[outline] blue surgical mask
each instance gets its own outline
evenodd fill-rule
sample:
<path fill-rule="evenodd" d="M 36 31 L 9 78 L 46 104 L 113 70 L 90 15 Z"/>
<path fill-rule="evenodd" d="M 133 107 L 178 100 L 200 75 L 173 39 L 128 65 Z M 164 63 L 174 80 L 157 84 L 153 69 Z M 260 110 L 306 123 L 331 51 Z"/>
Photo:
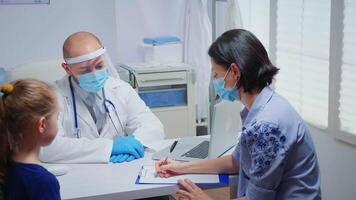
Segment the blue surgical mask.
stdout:
<path fill-rule="evenodd" d="M 86 91 L 95 93 L 99 91 L 103 88 L 105 83 L 108 78 L 108 74 L 106 69 L 102 69 L 102 70 L 95 71 L 82 75 L 81 75 L 78 77 L 79 85 L 82 89 L 86 90 Z"/>
<path fill-rule="evenodd" d="M 227 100 L 232 102 L 236 100 L 240 100 L 240 96 L 239 91 L 238 89 L 234 87 L 232 88 L 225 88 L 225 78 L 229 71 L 228 71 L 225 76 L 224 78 L 220 78 L 216 79 L 213 80 L 213 84 L 215 91 L 222 99 Z"/>

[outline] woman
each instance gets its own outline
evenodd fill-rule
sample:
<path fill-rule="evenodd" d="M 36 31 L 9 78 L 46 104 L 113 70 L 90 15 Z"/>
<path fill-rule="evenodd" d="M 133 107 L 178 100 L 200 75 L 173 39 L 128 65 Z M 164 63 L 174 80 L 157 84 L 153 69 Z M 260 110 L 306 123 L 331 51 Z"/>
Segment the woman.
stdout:
<path fill-rule="evenodd" d="M 262 44 L 253 34 L 245 30 L 237 29 L 225 32 L 210 46 L 209 53 L 212 62 L 214 77 L 213 83 L 216 92 L 223 99 L 231 101 L 240 100 L 245 107 L 240 114 L 243 126 L 241 136 L 233 154 L 214 159 L 182 163 L 170 160 L 166 162 L 162 160 L 156 163 L 157 174 L 162 177 L 169 177 L 177 174 L 198 173 L 239 173 L 237 198 L 250 200 L 295 199 L 321 199 L 319 170 L 317 158 L 310 132 L 302 119 L 287 101 L 272 90 L 269 86 L 279 69 L 272 65 Z M 184 199 L 211 199 L 199 188 L 189 180 L 179 180 L 182 189 L 177 189 L 177 195 Z"/>

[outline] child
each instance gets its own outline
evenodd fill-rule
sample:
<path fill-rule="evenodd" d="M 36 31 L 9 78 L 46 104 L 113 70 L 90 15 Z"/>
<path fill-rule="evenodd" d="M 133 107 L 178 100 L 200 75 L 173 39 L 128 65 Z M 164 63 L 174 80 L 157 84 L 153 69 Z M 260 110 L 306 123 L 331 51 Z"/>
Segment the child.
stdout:
<path fill-rule="evenodd" d="M 13 200 L 22 199 L 34 199 L 38 200 L 43 199 L 52 199 L 50 200 L 60 199 L 59 184 L 55 176 L 41 166 L 38 156 L 40 147 L 49 145 L 53 140 L 57 133 L 58 105 L 54 89 L 44 82 L 32 79 L 22 79 L 1 86 L 1 91 L 3 94 L 0 98 L 0 195 L 0 199 L 9 199 Z"/>

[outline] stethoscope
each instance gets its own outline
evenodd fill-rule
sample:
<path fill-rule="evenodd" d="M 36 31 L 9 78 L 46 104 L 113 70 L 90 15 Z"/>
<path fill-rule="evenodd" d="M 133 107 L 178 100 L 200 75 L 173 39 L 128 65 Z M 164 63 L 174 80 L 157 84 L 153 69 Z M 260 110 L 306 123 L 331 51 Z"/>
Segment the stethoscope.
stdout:
<path fill-rule="evenodd" d="M 109 106 L 111 106 L 113 109 L 121 127 L 122 131 L 124 131 L 124 129 L 118 114 L 115 106 L 111 101 L 107 99 L 105 94 L 104 87 L 102 90 L 104 101 L 103 103 L 105 111 L 108 115 L 110 119 L 110 120 L 113 125 L 115 129 L 118 134 L 120 133 L 116 125 L 115 124 L 110 112 Z M 78 123 L 77 111 L 75 95 L 74 94 L 74 88 L 71 80 L 71 76 L 69 76 L 68 79 L 71 92 L 72 102 L 73 107 L 74 123 L 75 127 L 74 128 L 74 135 L 78 138 L 80 138 L 81 137 L 80 130 Z"/>

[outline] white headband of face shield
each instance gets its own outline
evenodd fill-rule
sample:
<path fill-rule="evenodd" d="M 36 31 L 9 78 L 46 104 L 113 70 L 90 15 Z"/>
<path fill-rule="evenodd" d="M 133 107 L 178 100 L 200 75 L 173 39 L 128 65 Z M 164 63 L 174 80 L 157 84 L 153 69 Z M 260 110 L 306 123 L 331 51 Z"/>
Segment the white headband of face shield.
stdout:
<path fill-rule="evenodd" d="M 100 56 L 103 56 L 103 60 L 104 58 L 106 62 L 105 63 L 109 73 L 112 77 L 120 79 L 119 75 L 112 62 L 109 56 L 106 52 L 106 49 L 103 47 L 95 51 L 91 52 L 87 54 L 76 57 L 70 58 L 66 58 L 64 59 L 67 65 L 68 64 L 72 64 L 87 61 Z"/>
<path fill-rule="evenodd" d="M 103 47 L 97 50 L 80 56 L 69 58 L 64 58 L 64 59 L 66 63 L 67 64 L 71 64 L 78 63 L 90 60 L 99 56 L 103 55 L 106 51 L 107 50 Z"/>

